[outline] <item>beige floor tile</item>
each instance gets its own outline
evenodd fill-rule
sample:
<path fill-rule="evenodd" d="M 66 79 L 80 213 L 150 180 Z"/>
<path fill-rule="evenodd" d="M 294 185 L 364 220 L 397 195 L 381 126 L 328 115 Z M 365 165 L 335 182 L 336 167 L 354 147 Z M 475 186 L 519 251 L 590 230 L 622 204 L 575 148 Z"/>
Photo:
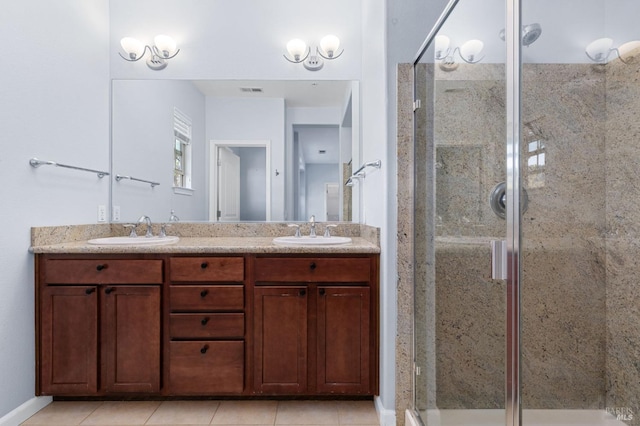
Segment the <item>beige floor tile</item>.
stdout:
<path fill-rule="evenodd" d="M 335 401 L 279 401 L 278 410 L 275 425 L 339 425 L 337 405 Z"/>
<path fill-rule="evenodd" d="M 144 425 L 160 405 L 160 401 L 106 401 L 80 424 L 83 425 L 110 426 L 123 425 Z"/>
<path fill-rule="evenodd" d="M 278 403 L 277 401 L 221 401 L 211 423 L 217 425 L 273 425 L 275 420 Z"/>
<path fill-rule="evenodd" d="M 198 425 L 202 424 L 209 425 L 219 405 L 218 401 L 164 401 L 153 414 L 150 419 L 145 423 L 148 425 Z"/>
<path fill-rule="evenodd" d="M 56 401 L 45 407 L 27 420 L 21 425 L 28 425 L 67 426 L 78 425 L 93 412 L 102 405 L 102 402 L 84 401 Z"/>
<path fill-rule="evenodd" d="M 379 420 L 373 401 L 339 401 L 337 402 L 340 425 L 370 425 L 379 424 Z"/>

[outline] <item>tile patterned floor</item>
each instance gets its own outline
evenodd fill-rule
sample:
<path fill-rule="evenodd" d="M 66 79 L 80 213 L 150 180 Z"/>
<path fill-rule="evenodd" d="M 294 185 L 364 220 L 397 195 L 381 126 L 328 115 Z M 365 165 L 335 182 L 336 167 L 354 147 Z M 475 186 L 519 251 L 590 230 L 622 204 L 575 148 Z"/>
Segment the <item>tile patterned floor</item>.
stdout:
<path fill-rule="evenodd" d="M 79 425 L 114 426 L 162 425 L 167 426 L 187 425 L 192 426 L 217 425 L 323 425 L 338 426 L 345 425 L 378 426 L 379 421 L 372 401 L 266 401 L 237 401 L 112 401 L 99 402 L 73 401 L 55 401 L 21 424 L 27 426 L 75 426 Z"/>

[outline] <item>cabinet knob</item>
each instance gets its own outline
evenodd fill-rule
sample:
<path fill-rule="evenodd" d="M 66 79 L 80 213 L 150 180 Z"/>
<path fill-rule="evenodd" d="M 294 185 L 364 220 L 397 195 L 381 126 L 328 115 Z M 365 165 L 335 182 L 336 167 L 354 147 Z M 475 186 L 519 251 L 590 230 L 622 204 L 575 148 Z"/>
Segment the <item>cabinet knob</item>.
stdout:
<path fill-rule="evenodd" d="M 203 298 L 207 296 L 209 292 L 208 290 L 203 290 L 200 292 L 200 296 Z"/>
<path fill-rule="evenodd" d="M 319 289 L 319 293 L 322 297 L 323 296 L 326 294 L 326 290 L 324 288 L 320 288 L 322 289 Z"/>
<path fill-rule="evenodd" d="M 200 350 L 201 354 L 205 354 L 209 348 L 209 345 L 204 345 Z"/>
<path fill-rule="evenodd" d="M 96 266 L 96 270 L 99 272 L 105 269 L 107 269 L 108 264 L 101 264 Z"/>
<path fill-rule="evenodd" d="M 301 296 L 305 296 L 306 295 L 306 291 L 305 289 L 301 289 L 299 292 L 300 297 Z"/>
<path fill-rule="evenodd" d="M 85 291 L 86 294 L 89 295 L 95 292 L 97 290 L 94 288 L 87 288 Z"/>
<path fill-rule="evenodd" d="M 107 287 L 105 290 L 105 294 L 109 294 L 113 292 L 116 289 L 113 287 Z"/>
<path fill-rule="evenodd" d="M 208 266 L 208 262 L 202 262 L 200 266 L 202 270 L 203 269 L 206 269 Z"/>
<path fill-rule="evenodd" d="M 209 322 L 209 318 L 207 317 L 206 317 L 201 320 L 201 324 L 204 326 Z"/>
<path fill-rule="evenodd" d="M 317 266 L 315 262 L 312 262 L 310 265 L 310 269 L 311 271 L 315 270 Z"/>

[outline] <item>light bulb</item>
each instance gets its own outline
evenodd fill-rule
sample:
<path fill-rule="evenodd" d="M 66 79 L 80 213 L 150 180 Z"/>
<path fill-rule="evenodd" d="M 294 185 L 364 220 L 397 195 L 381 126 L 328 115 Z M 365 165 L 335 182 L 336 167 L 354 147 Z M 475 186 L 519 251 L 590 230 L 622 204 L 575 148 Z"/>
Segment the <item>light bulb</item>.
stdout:
<path fill-rule="evenodd" d="M 128 54 L 130 59 L 135 60 L 139 58 L 143 54 L 145 49 L 145 45 L 137 39 L 130 37 L 125 37 L 121 39 L 121 45 L 124 51 Z"/>
<path fill-rule="evenodd" d="M 334 35 L 327 35 L 321 39 L 320 43 L 320 47 L 325 53 L 329 58 L 333 58 L 334 54 L 339 49 L 340 41 L 338 37 Z"/>
<path fill-rule="evenodd" d="M 157 35 L 154 39 L 154 43 L 156 48 L 165 56 L 163 57 L 168 57 L 172 55 L 175 51 L 177 46 L 175 40 L 169 36 L 163 35 Z"/>
<path fill-rule="evenodd" d="M 439 60 L 442 59 L 448 55 L 450 40 L 448 36 L 442 35 L 437 35 L 435 38 L 435 51 L 434 53 L 435 59 Z"/>
<path fill-rule="evenodd" d="M 288 42 L 286 46 L 287 50 L 291 57 L 293 57 L 295 61 L 300 61 L 300 59 L 305 53 L 307 48 L 306 44 L 303 40 L 299 39 L 293 39 Z"/>
<path fill-rule="evenodd" d="M 621 62 L 628 63 L 635 62 L 640 54 L 640 41 L 635 40 L 631 41 L 625 43 L 618 47 L 618 52 Z"/>
<path fill-rule="evenodd" d="M 592 42 L 586 47 L 585 52 L 590 59 L 596 62 L 605 62 L 609 55 L 613 41 L 611 38 L 602 38 L 596 40 Z"/>
<path fill-rule="evenodd" d="M 481 60 L 483 58 L 477 58 L 481 52 L 484 46 L 483 42 L 477 39 L 473 39 L 466 42 L 460 46 L 460 54 L 465 61 L 471 63 L 475 63 Z"/>

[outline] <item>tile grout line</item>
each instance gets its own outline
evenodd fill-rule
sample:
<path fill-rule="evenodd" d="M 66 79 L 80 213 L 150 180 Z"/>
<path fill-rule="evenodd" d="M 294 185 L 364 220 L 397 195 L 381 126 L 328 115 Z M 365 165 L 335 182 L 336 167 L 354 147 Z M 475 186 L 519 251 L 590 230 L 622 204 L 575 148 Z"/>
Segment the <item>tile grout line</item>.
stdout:
<path fill-rule="evenodd" d="M 81 426 L 84 421 L 86 420 L 93 414 L 101 407 L 104 405 L 104 401 L 100 401 L 100 403 L 96 406 L 94 410 L 93 410 L 86 416 L 77 423 L 78 426 Z"/>

